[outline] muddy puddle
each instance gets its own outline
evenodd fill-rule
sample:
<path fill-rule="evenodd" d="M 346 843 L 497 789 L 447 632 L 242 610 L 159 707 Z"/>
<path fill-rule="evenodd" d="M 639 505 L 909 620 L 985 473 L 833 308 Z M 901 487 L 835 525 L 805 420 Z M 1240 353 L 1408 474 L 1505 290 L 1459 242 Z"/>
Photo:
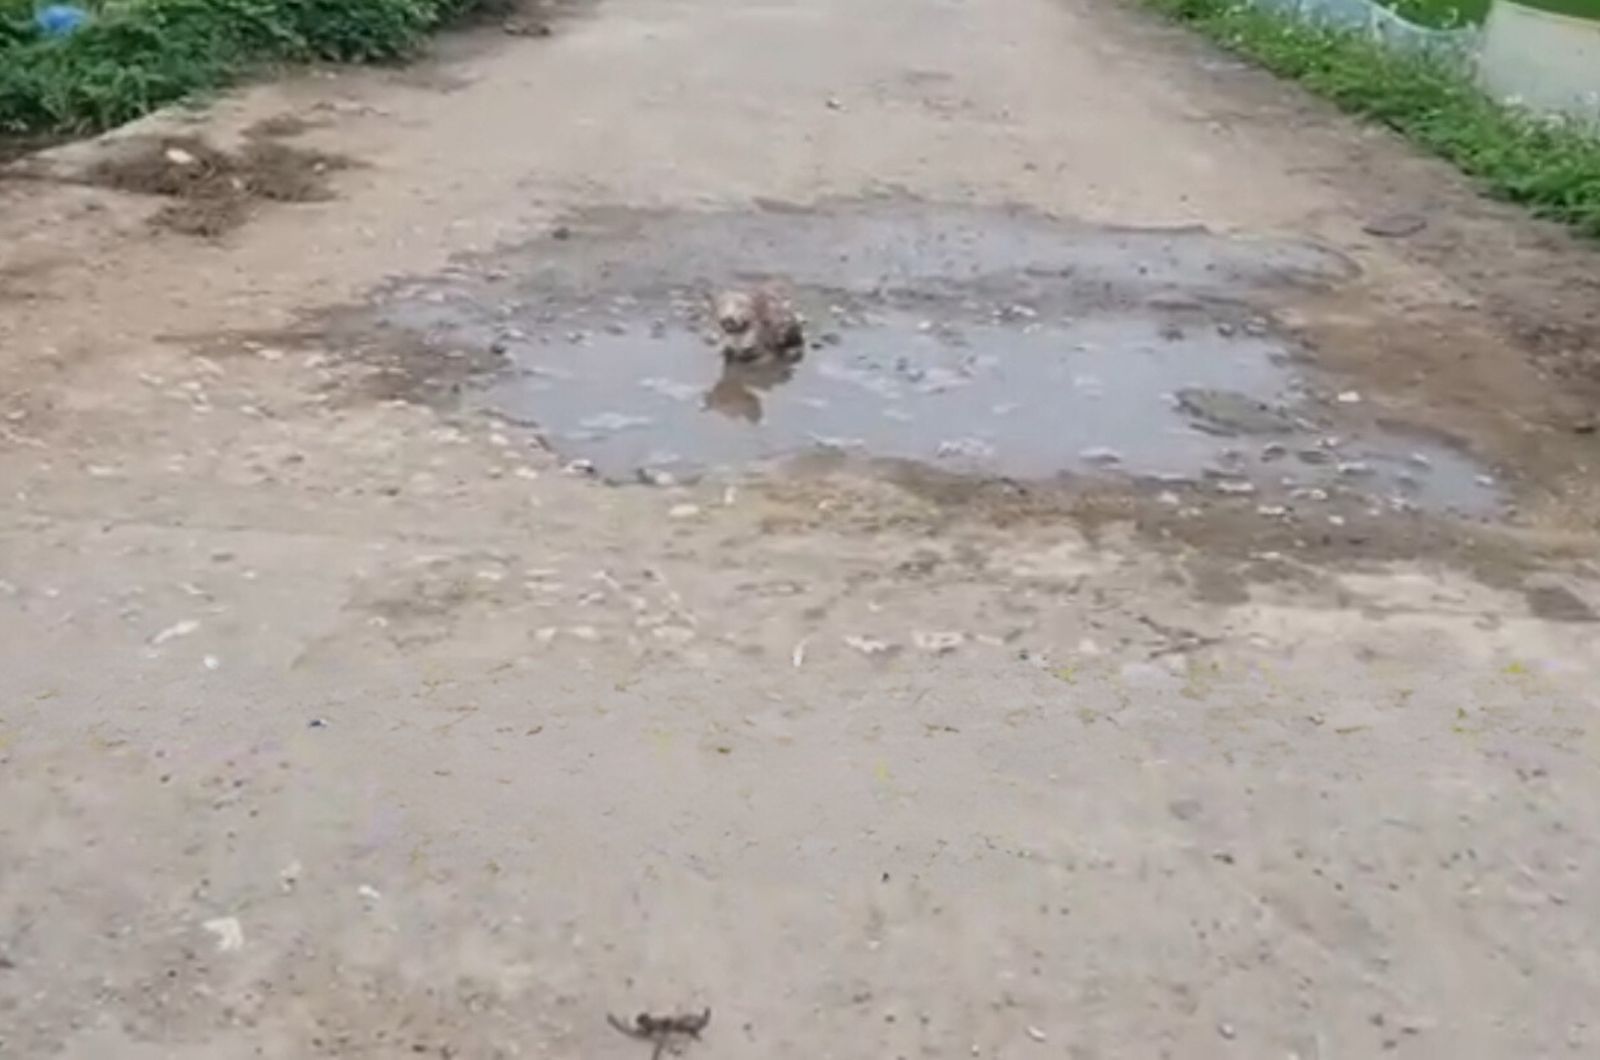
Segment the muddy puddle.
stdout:
<path fill-rule="evenodd" d="M 870 457 L 910 460 L 961 473 L 1029 479 L 1092 474 L 1177 483 L 1268 503 L 1355 494 L 1387 507 L 1486 513 L 1497 504 L 1494 484 L 1479 466 L 1448 445 L 1376 421 L 1362 396 L 1315 377 L 1314 357 L 1273 321 L 1273 303 L 1348 276 L 1348 263 L 1310 246 L 1231 240 L 1198 230 L 1134 232 L 1087 229 L 1014 213 L 863 205 L 832 212 L 761 211 L 746 215 L 606 215 L 444 279 L 395 288 L 379 309 L 383 328 L 424 338 L 445 357 L 487 348 L 500 360 L 470 399 L 540 433 L 555 450 L 614 481 L 686 480 L 825 448 Z M 791 368 L 727 368 L 709 338 L 708 299 L 717 288 L 771 279 L 783 282 L 808 319 L 806 358 Z"/>

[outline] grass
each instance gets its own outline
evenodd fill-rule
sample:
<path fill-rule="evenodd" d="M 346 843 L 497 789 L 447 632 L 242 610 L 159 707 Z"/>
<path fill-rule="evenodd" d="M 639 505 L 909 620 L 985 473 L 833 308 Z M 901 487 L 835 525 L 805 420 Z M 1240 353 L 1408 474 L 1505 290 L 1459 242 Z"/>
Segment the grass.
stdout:
<path fill-rule="evenodd" d="M 1600 20 L 1600 0 L 1516 0 L 1523 5 L 1561 14 L 1596 20 Z"/>
<path fill-rule="evenodd" d="M 1201 31 L 1230 50 L 1250 58 L 1277 75 L 1296 80 L 1352 114 L 1388 126 L 1477 179 L 1490 195 L 1525 206 L 1538 216 L 1562 222 L 1589 236 L 1600 238 L 1600 137 L 1594 130 L 1546 120 L 1500 105 L 1475 87 L 1466 71 L 1444 59 L 1396 54 L 1361 36 L 1319 27 L 1228 0 L 1146 0 L 1158 10 Z"/>
<path fill-rule="evenodd" d="M 1378 0 L 1414 24 L 1432 28 L 1452 28 L 1482 24 L 1487 17 L 1492 0 Z M 1600 20 L 1600 0 L 1517 0 L 1523 5 L 1557 13 Z"/>
<path fill-rule="evenodd" d="M 1410 22 L 1420 26 L 1443 29 L 1482 24 L 1487 15 L 1491 0 L 1378 0 L 1382 4 Z"/>
<path fill-rule="evenodd" d="M 416 51 L 427 33 L 448 19 L 480 4 L 477 0 L 108 0 L 89 4 L 97 14 L 91 25 L 65 39 L 43 40 L 32 29 L 33 0 L 0 0 L 0 134 L 27 136 L 89 133 L 118 125 L 178 99 L 227 84 L 266 64 L 320 60 L 378 62 L 405 58 Z"/>

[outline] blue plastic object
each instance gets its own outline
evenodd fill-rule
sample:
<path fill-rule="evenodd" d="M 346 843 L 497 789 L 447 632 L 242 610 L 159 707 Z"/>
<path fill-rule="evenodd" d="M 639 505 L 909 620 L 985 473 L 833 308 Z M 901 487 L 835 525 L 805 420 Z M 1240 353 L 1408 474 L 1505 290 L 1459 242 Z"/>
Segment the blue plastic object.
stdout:
<path fill-rule="evenodd" d="M 71 4 L 52 4 L 39 9 L 35 16 L 35 23 L 40 33 L 47 38 L 58 38 L 68 36 L 78 31 L 90 21 L 91 15 L 86 9 Z"/>

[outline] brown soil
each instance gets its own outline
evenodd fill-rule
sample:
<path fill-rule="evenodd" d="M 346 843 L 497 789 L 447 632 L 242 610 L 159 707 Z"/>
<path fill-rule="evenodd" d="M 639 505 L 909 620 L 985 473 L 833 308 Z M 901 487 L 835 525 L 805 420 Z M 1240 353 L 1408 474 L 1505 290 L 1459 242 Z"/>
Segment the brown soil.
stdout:
<path fill-rule="evenodd" d="M 22 135 L 0 134 L 0 166 L 4 165 L 30 154 L 53 146 L 64 141 L 62 137 L 43 135 Z"/>
<path fill-rule="evenodd" d="M 334 155 L 293 147 L 267 139 L 253 139 L 236 154 L 225 153 L 195 137 L 167 137 L 140 142 L 136 149 L 107 158 L 89 169 L 88 182 L 128 192 L 158 196 L 174 200 L 152 219 L 156 226 L 189 235 L 214 238 L 236 228 L 248 219 L 257 203 L 262 201 L 300 203 L 325 201 L 333 196 L 327 179 L 330 173 L 349 166 L 349 161 Z"/>
<path fill-rule="evenodd" d="M 1334 496 L 1324 503 L 1294 507 L 1286 498 L 1217 496 L 1196 485 L 1115 484 L 1068 477 L 1045 483 L 957 475 L 910 462 L 876 461 L 870 469 L 856 468 L 844 457 L 819 456 L 797 460 L 787 481 L 765 487 L 770 496 L 783 500 L 783 515 L 768 521 L 768 532 L 794 532 L 826 526 L 873 534 L 896 531 L 935 535 L 959 529 L 988 527 L 1023 533 L 1056 525 L 1070 526 L 1098 545 L 1125 531 L 1156 551 L 1204 557 L 1212 575 L 1224 570 L 1229 586 L 1300 579 L 1302 572 L 1375 570 L 1396 562 L 1422 562 L 1467 573 L 1486 586 L 1534 593 L 1542 616 L 1557 621 L 1589 621 L 1593 617 L 1582 606 L 1556 607 L 1553 596 L 1528 587 L 1541 572 L 1565 571 L 1590 556 L 1589 539 L 1545 529 L 1499 523 L 1476 523 L 1419 512 L 1370 514 L 1369 502 L 1357 496 Z M 1263 516 L 1259 506 L 1284 502 L 1290 509 L 1280 517 Z M 885 497 L 873 482 L 888 482 L 901 493 L 901 503 Z M 1196 584 L 1200 597 L 1218 595 Z"/>
<path fill-rule="evenodd" d="M 246 129 L 244 134 L 247 138 L 255 139 L 293 138 L 320 127 L 321 123 L 291 112 L 286 112 L 260 120 Z"/>

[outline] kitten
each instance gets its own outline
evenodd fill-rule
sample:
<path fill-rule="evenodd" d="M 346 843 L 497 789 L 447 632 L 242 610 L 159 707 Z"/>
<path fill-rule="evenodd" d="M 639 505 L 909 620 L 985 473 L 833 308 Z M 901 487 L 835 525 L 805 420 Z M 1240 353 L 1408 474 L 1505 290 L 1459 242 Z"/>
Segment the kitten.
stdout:
<path fill-rule="evenodd" d="M 768 289 L 760 288 L 753 291 L 736 290 L 724 292 L 716 299 L 715 316 L 722 335 L 722 354 L 727 361 L 742 363 L 794 363 L 803 357 L 805 344 L 802 318 L 787 299 Z"/>

